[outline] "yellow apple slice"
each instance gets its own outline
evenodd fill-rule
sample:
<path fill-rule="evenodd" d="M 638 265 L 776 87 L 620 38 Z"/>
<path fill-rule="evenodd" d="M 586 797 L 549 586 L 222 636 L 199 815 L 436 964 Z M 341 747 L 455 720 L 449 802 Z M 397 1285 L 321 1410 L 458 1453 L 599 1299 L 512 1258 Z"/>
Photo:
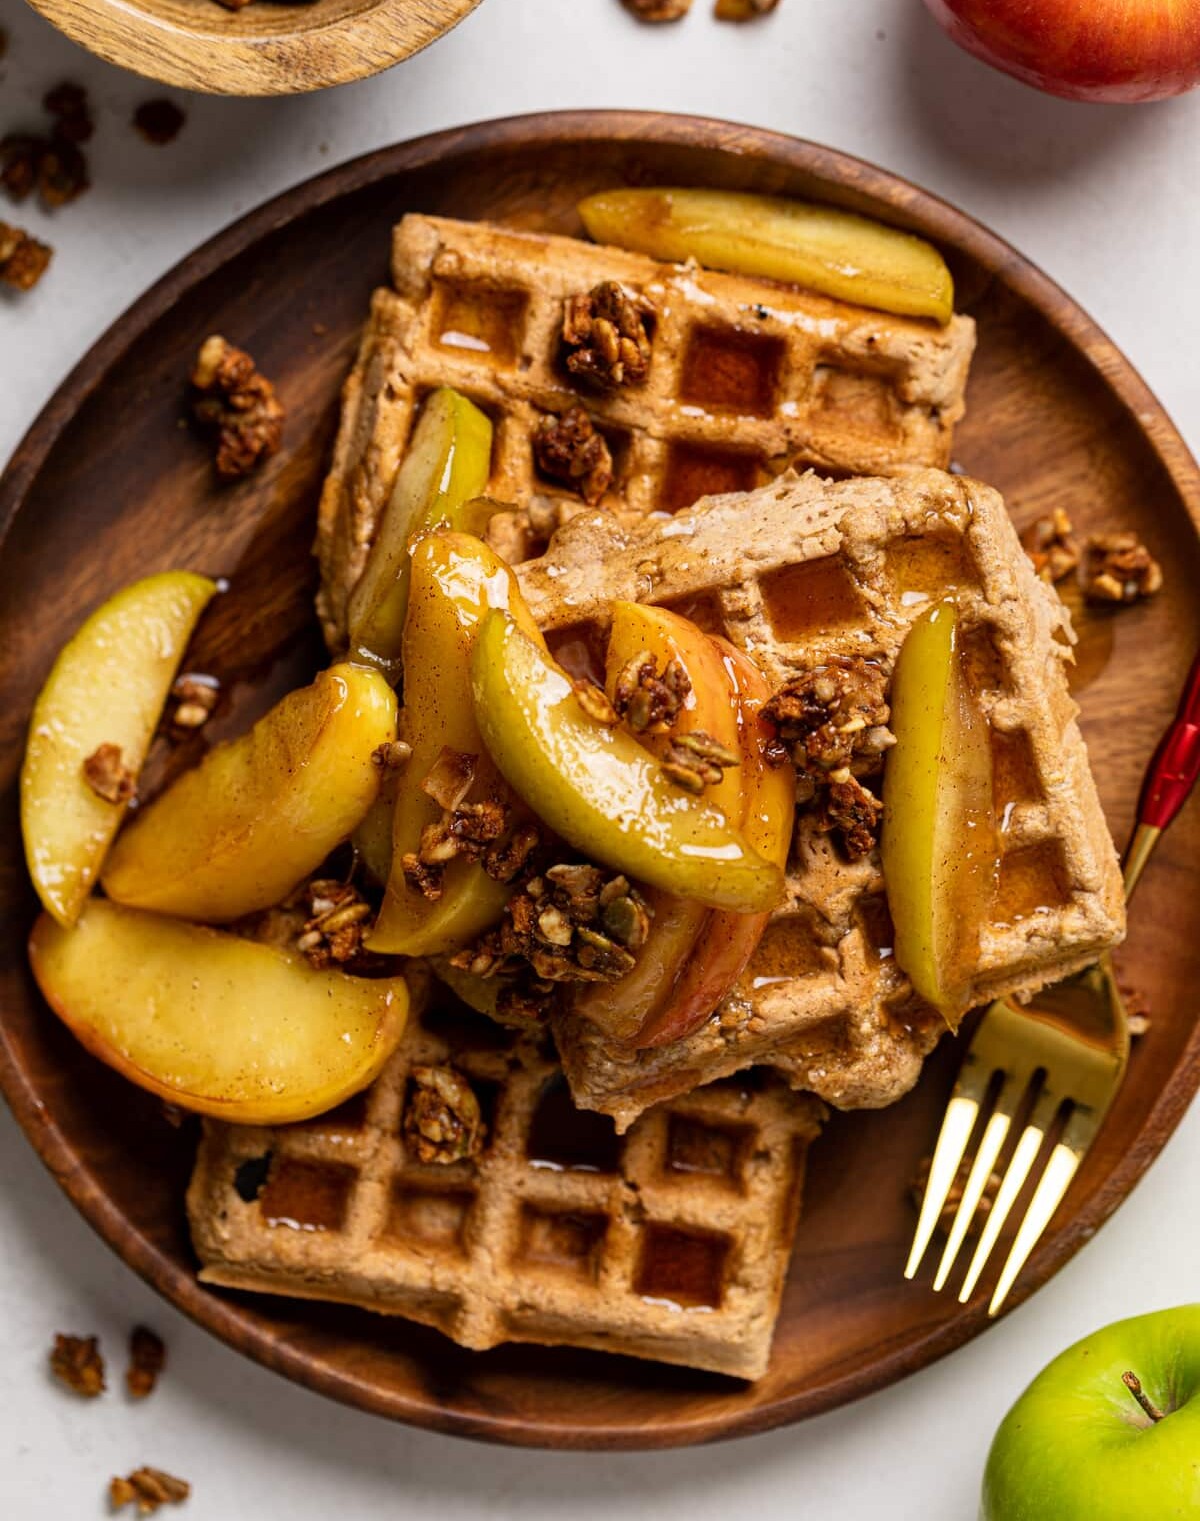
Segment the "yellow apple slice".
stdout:
<path fill-rule="evenodd" d="M 73 927 L 63 927 L 44 914 L 35 926 L 28 945 L 33 973 L 46 1000 L 89 1051 L 140 1086 L 184 1108 L 245 1124 L 278 1124 L 302 1120 L 333 1107 L 372 1082 L 400 1040 L 407 1018 L 408 996 L 404 979 L 356 979 L 339 972 L 315 970 L 298 954 L 242 938 L 93 899 Z"/>
<path fill-rule="evenodd" d="M 351 595 L 347 615 L 351 651 L 395 670 L 399 661 L 408 602 L 411 542 L 417 534 L 442 525 L 457 528 L 477 524 L 479 514 L 474 502 L 483 492 L 489 478 L 493 429 L 488 416 L 466 398 L 449 388 L 441 388 L 430 395 L 418 420 L 362 574 Z"/>
<path fill-rule="evenodd" d="M 471 657 L 471 677 L 476 716 L 485 745 L 505 778 L 545 824 L 591 859 L 653 887 L 714 906 L 757 913 L 772 907 L 782 896 L 783 873 L 760 855 L 721 810 L 673 786 L 655 756 L 627 732 L 594 722 L 583 710 L 567 676 L 520 628 L 509 614 L 493 610 L 484 620 Z"/>
<path fill-rule="evenodd" d="M 663 261 L 684 262 L 691 258 L 708 267 L 800 285 L 834 298 L 902 315 L 928 317 L 947 324 L 953 313 L 953 282 L 942 255 L 923 239 L 840 209 L 781 198 L 725 191 L 662 188 L 612 190 L 587 197 L 578 207 L 587 231 L 597 241 L 639 252 Z"/>
<path fill-rule="evenodd" d="M 402 862 L 405 854 L 418 852 L 423 828 L 440 820 L 443 811 L 422 785 L 445 749 L 477 757 L 475 778 L 469 797 L 473 802 L 489 798 L 512 805 L 515 798 L 487 755 L 476 720 L 470 689 L 470 652 L 484 617 L 493 608 L 508 610 L 531 639 L 543 643 L 511 570 L 482 542 L 466 534 L 438 530 L 416 544 L 411 557 L 411 600 L 402 648 L 405 678 L 402 732 L 413 753 L 397 783 L 392 823 L 391 873 L 381 913 L 366 942 L 371 951 L 412 956 L 436 955 L 462 948 L 498 920 L 513 888 L 490 878 L 479 863 L 461 858 L 447 864 L 441 898 L 431 902 L 405 880 Z"/>
<path fill-rule="evenodd" d="M 965 1011 L 978 954 L 980 928 L 986 920 L 997 877 L 998 851 L 993 802 L 991 746 L 988 727 L 968 689 L 959 657 L 956 609 L 945 602 L 924 613 L 912 626 L 897 658 L 891 689 L 891 726 L 897 740 L 886 761 L 881 856 L 888 903 L 895 929 L 895 957 L 918 993 L 938 1009 L 953 1028 Z"/>
<path fill-rule="evenodd" d="M 73 923 L 95 880 L 126 808 L 97 796 L 83 777 L 83 762 L 103 744 L 118 746 L 124 767 L 135 776 L 141 768 L 174 677 L 197 620 L 217 588 L 209 578 L 185 572 L 169 572 L 149 577 L 124 588 L 94 612 L 60 653 L 34 706 L 20 782 L 21 820 L 27 863 L 33 883 L 45 908 L 63 924 Z"/>
<path fill-rule="evenodd" d="M 381 778 L 371 752 L 395 738 L 396 706 L 393 691 L 378 671 L 341 663 L 320 674 L 310 686 L 289 694 L 240 738 L 217 747 L 142 812 L 118 837 L 101 878 L 108 897 L 128 905 L 206 922 L 227 922 L 278 903 L 356 828 L 377 796 Z"/>

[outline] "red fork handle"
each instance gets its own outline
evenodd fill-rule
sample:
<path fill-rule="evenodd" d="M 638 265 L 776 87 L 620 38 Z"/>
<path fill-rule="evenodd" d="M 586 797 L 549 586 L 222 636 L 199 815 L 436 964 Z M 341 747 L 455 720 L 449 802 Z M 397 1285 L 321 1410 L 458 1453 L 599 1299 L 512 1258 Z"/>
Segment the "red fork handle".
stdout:
<path fill-rule="evenodd" d="M 1138 811 L 1138 823 L 1163 830 L 1172 822 L 1187 799 L 1200 774 L 1200 653 L 1194 661 L 1175 717 L 1162 739 L 1147 769 Z"/>

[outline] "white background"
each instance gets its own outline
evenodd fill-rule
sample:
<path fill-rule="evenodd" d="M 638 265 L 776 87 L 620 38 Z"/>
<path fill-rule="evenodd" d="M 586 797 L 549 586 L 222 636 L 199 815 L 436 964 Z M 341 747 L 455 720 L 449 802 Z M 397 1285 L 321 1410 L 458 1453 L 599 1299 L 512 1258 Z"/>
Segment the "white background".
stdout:
<path fill-rule="evenodd" d="M 375 146 L 466 120 L 550 107 L 617 106 L 675 109 L 744 120 L 829 143 L 901 172 L 971 211 L 1023 249 L 1077 296 L 1141 368 L 1193 444 L 1200 445 L 1200 373 L 1193 340 L 1200 314 L 1200 199 L 1196 179 L 1200 97 L 1138 109 L 1076 106 L 1041 97 L 958 54 L 913 0 L 784 0 L 773 18 L 739 29 L 712 21 L 707 0 L 681 26 L 639 27 L 614 0 L 489 0 L 452 35 L 386 76 L 319 96 L 260 102 L 188 98 L 185 133 L 169 149 L 146 146 L 127 126 L 134 103 L 161 91 L 89 59 L 14 0 L 0 0 L 11 49 L 0 69 L 0 131 L 37 117 L 42 90 L 67 74 L 89 85 L 100 125 L 91 152 L 95 189 L 51 219 L 22 207 L 19 219 L 58 247 L 51 274 L 32 296 L 0 302 L 0 458 L 6 457 L 62 376 L 129 302 L 198 242 L 273 193 Z M 1200 1162 L 1200 1109 L 1194 1111 L 1145 1182 L 1098 1238 L 1045 1290 L 981 1340 L 897 1388 L 804 1426 L 717 1447 L 662 1455 L 566 1456 L 489 1448 L 396 1427 L 324 1401 L 241 1359 L 180 1318 L 128 1272 L 77 1218 L 0 1107 L 0 1516 L 10 1521 L 70 1521 L 100 1515 L 107 1476 L 148 1461 L 194 1481 L 187 1521 L 308 1521 L 388 1515 L 446 1521 L 469 1517 L 590 1518 L 870 1517 L 971 1521 L 988 1441 L 1004 1410 L 1038 1368 L 1068 1342 L 1113 1318 L 1196 1298 L 1200 1244 L 1194 1177 Z M 120 1373 L 122 1340 L 136 1319 L 158 1326 L 170 1345 L 170 1370 L 154 1399 L 134 1410 L 119 1391 L 86 1405 L 52 1386 L 44 1366 L 55 1329 L 102 1333 Z"/>

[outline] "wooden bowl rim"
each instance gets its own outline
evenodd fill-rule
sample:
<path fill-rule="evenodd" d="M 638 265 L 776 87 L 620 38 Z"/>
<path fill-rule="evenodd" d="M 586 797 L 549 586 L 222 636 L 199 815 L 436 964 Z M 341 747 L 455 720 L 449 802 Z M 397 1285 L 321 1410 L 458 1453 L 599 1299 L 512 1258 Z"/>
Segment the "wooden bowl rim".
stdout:
<path fill-rule="evenodd" d="M 187 256 L 132 304 L 89 349 L 38 415 L 0 477 L 0 550 L 22 501 L 65 426 L 111 368 L 183 294 L 269 232 L 373 183 L 483 149 L 544 148 L 569 142 L 630 141 L 731 152 L 805 173 L 818 182 L 870 198 L 902 222 L 947 247 L 964 252 L 1031 305 L 1084 359 L 1137 422 L 1200 532 L 1200 469 L 1169 417 L 1131 364 L 1080 306 L 1024 256 L 963 212 L 887 170 L 821 145 L 762 129 L 686 115 L 587 110 L 509 117 L 448 129 L 372 152 L 293 187 L 242 217 Z M 285 1344 L 247 1315 L 238 1302 L 211 1293 L 120 1213 L 83 1157 L 73 1149 L 24 1071 L 0 1019 L 0 1088 L 26 1135 L 73 1204 L 123 1260 L 188 1316 L 236 1349 L 308 1388 L 369 1412 L 447 1433 L 520 1446 L 614 1451 L 689 1445 L 769 1430 L 829 1410 L 886 1386 L 948 1354 L 990 1325 L 983 1306 L 968 1310 L 909 1345 L 882 1352 L 870 1371 L 833 1376 L 819 1387 L 737 1410 L 685 1415 L 671 1425 L 641 1426 L 611 1418 L 604 1425 L 556 1426 L 491 1411 L 449 1409 L 345 1374 Z M 1175 1129 L 1200 1085 L 1200 1022 L 1121 1161 L 1078 1213 L 1041 1244 L 1009 1302 L 1010 1311 L 1049 1280 L 1093 1235 L 1136 1185 Z"/>
<path fill-rule="evenodd" d="M 409 0 L 373 0 L 369 9 L 323 21 L 302 6 L 297 13 L 310 23 L 290 33 L 255 35 L 205 25 L 185 26 L 121 0 L 29 0 L 30 5 L 64 34 L 105 61 L 168 85 L 218 95 L 263 96 L 305 93 L 370 77 L 417 53 L 450 30 L 479 5 L 483 0 L 424 0 L 425 10 L 414 18 Z M 321 47 L 314 57 L 313 43 L 337 36 L 346 44 L 340 48 Z M 197 43 L 212 49 L 211 59 L 195 52 Z"/>

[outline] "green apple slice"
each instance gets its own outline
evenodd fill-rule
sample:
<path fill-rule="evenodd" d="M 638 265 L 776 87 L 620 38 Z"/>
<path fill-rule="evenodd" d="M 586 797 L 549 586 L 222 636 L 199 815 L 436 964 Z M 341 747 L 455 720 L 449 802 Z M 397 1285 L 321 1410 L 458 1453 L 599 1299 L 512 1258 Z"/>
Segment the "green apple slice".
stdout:
<path fill-rule="evenodd" d="M 182 1107 L 241 1124 L 278 1124 L 302 1120 L 331 1108 L 372 1082 L 398 1043 L 407 1020 L 408 996 L 404 979 L 364 979 L 312 968 L 300 954 L 93 898 L 74 926 L 65 927 L 43 914 L 32 932 L 29 949 L 33 973 L 46 1000 L 89 1051 L 137 1084 Z"/>
<path fill-rule="evenodd" d="M 726 191 L 665 189 L 619 189 L 587 197 L 578 207 L 586 229 L 596 241 L 630 249 L 662 261 L 684 262 L 692 258 L 704 266 L 799 285 L 841 300 L 902 315 L 932 318 L 945 325 L 953 314 L 953 282 L 942 255 L 923 239 L 849 212 L 788 199 Z"/>
<path fill-rule="evenodd" d="M 111 851 L 101 880 L 109 897 L 127 905 L 202 921 L 227 922 L 278 903 L 359 825 L 379 792 L 380 773 L 371 756 L 376 748 L 395 739 L 396 700 L 384 677 L 376 670 L 341 663 L 320 674 L 310 686 L 289 694 L 241 737 L 213 749 L 195 769 L 184 774 L 125 829 Z"/>
<path fill-rule="evenodd" d="M 186 572 L 166 572 L 138 581 L 114 595 L 90 616 L 59 655 L 34 706 L 20 782 L 21 821 L 28 869 L 43 906 L 63 925 L 74 922 L 100 870 L 126 808 L 99 797 L 83 778 L 83 762 L 105 743 L 119 746 L 123 765 L 135 776 L 140 770 L 181 659 L 200 614 L 217 589 L 210 579 Z"/>
<path fill-rule="evenodd" d="M 896 661 L 891 690 L 891 726 L 897 741 L 886 762 L 881 856 L 888 904 L 895 927 L 895 958 L 917 989 L 954 1027 L 965 1011 L 978 952 L 979 934 L 994 894 L 998 865 L 989 729 L 967 688 L 959 658 L 957 612 L 949 602 L 930 608 L 911 627 Z"/>
<path fill-rule="evenodd" d="M 472 652 L 471 675 L 476 717 L 484 742 L 505 779 L 545 824 L 589 858 L 648 885 L 716 907 L 752 914 L 772 908 L 782 896 L 783 876 L 778 866 L 764 859 L 719 808 L 680 791 L 664 776 L 660 762 L 628 732 L 596 723 L 584 712 L 565 673 L 519 627 L 511 616 L 498 610 L 487 614 Z"/>
<path fill-rule="evenodd" d="M 488 416 L 466 398 L 447 387 L 431 393 L 418 420 L 362 574 L 351 595 L 347 612 L 350 650 L 391 670 L 398 669 L 409 594 L 409 560 L 411 540 L 422 531 L 438 527 L 465 528 L 478 522 L 475 500 L 482 494 L 489 478 L 493 428 Z"/>

